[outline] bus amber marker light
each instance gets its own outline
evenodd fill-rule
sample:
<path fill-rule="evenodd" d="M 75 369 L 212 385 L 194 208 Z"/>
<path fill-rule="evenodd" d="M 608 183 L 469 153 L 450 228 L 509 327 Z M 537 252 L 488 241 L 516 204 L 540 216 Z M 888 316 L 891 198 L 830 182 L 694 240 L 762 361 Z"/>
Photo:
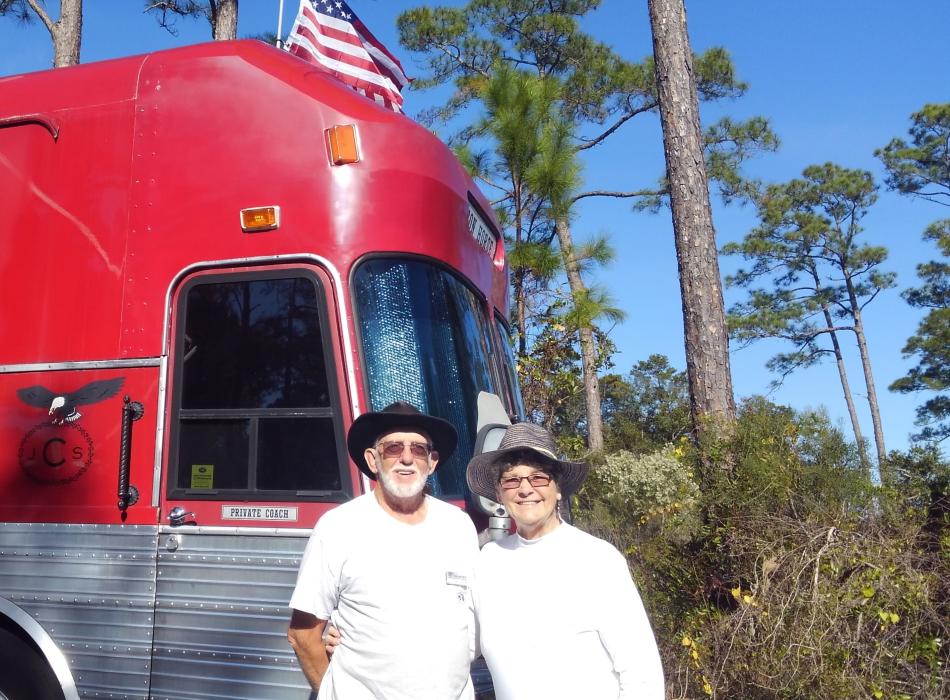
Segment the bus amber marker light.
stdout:
<path fill-rule="evenodd" d="M 326 130 L 330 152 L 331 160 L 334 165 L 340 165 L 358 162 L 360 158 L 355 124 L 336 125 Z"/>
<path fill-rule="evenodd" d="M 280 210 L 279 206 L 269 206 L 243 209 L 240 213 L 242 231 L 250 233 L 274 230 L 279 227 L 280 219 Z"/>

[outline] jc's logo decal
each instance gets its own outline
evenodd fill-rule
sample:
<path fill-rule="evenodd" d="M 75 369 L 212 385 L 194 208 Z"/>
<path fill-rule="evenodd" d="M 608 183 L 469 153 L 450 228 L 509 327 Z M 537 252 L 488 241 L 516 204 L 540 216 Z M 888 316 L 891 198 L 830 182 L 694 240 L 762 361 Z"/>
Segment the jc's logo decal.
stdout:
<path fill-rule="evenodd" d="M 124 377 L 91 382 L 75 391 L 59 393 L 38 385 L 17 390 L 17 394 L 24 403 L 37 408 L 46 409 L 49 419 L 31 429 L 21 442 L 18 458 L 22 471 L 34 481 L 50 484 L 65 484 L 76 480 L 90 467 L 93 457 L 93 443 L 88 433 L 77 421 L 82 416 L 79 407 L 104 401 L 118 393 L 124 382 Z"/>
<path fill-rule="evenodd" d="M 93 443 L 87 432 L 77 423 L 71 423 L 61 426 L 56 426 L 49 422 L 44 422 L 28 432 L 21 443 L 19 451 L 19 464 L 26 475 L 36 482 L 51 484 L 66 484 L 76 480 L 90 467 L 93 457 Z"/>

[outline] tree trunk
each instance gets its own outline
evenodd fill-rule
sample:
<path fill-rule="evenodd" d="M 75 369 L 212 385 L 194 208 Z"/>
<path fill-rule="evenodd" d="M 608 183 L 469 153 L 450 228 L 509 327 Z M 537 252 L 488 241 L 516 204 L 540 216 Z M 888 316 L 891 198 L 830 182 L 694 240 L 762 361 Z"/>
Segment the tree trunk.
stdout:
<path fill-rule="evenodd" d="M 861 311 L 850 281 L 848 279 L 848 290 L 851 303 L 856 338 L 864 373 L 877 453 L 879 475 L 883 481 L 886 464 L 886 450 L 878 402 L 868 349 L 862 321 Z"/>
<path fill-rule="evenodd" d="M 517 354 L 522 358 L 527 355 L 527 346 L 526 331 L 527 327 L 526 316 L 527 308 L 525 287 L 527 272 L 522 266 L 513 271 L 512 289 L 515 299 L 516 328 L 518 333 L 518 341 Z M 523 243 L 523 223 L 524 209 L 521 196 L 522 190 L 520 182 L 512 175 L 513 222 L 515 230 L 514 243 L 515 249 Z"/>
<path fill-rule="evenodd" d="M 220 40 L 232 40 L 237 38 L 238 10 L 238 6 L 239 0 L 211 0 L 211 18 L 213 39 L 217 41 Z"/>
<path fill-rule="evenodd" d="M 683 309 L 686 358 L 692 414 L 695 429 L 700 433 L 707 418 L 735 420 L 735 406 L 732 388 L 728 341 L 715 235 L 712 220 L 699 119 L 696 87 L 692 75 L 692 55 L 687 34 L 684 0 L 648 0 L 653 40 L 659 108 L 662 125 Z"/>
<path fill-rule="evenodd" d="M 28 4 L 50 33 L 53 45 L 53 67 L 57 68 L 75 65 L 80 62 L 81 39 L 83 15 L 82 0 L 60 0 L 60 18 L 57 22 L 52 20 L 38 0 L 27 0 Z"/>
<path fill-rule="evenodd" d="M 868 458 L 866 446 L 861 429 L 848 379 L 842 351 L 835 330 L 829 333 L 832 344 L 843 392 L 851 422 L 862 465 L 867 470 L 869 478 L 872 474 L 871 465 Z M 834 328 L 833 318 L 827 306 L 823 305 L 822 311 L 828 328 Z"/>
<path fill-rule="evenodd" d="M 602 411 L 598 377 L 596 373 L 596 348 L 593 331 L 590 324 L 582 320 L 579 325 L 583 378 L 588 434 L 588 448 L 595 453 L 603 450 L 603 428 Z M 566 219 L 560 218 L 556 221 L 556 229 L 566 273 L 573 298 L 577 300 L 585 296 L 587 290 L 581 277 L 578 263 L 575 256 L 570 228 Z"/>
<path fill-rule="evenodd" d="M 517 350 L 519 357 L 525 357 L 527 353 L 526 330 L 526 321 L 525 319 L 526 309 L 524 283 L 525 283 L 525 272 L 519 268 L 513 273 L 512 289 L 515 299 L 516 328 L 518 333 L 518 345 Z"/>

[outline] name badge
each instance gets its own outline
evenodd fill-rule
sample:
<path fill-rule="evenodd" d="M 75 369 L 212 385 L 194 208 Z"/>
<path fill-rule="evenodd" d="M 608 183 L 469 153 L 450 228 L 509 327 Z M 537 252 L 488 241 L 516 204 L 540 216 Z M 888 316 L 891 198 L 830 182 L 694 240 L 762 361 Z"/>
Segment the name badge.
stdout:
<path fill-rule="evenodd" d="M 467 576 L 454 572 L 446 572 L 446 585 L 457 586 L 464 588 L 468 588 L 468 581 Z"/>

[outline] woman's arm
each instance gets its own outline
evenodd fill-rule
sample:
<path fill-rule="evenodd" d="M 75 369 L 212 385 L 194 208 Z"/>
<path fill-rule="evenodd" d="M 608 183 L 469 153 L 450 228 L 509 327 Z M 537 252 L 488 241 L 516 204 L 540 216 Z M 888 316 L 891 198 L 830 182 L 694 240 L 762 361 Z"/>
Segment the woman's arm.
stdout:
<path fill-rule="evenodd" d="M 596 598 L 603 607 L 600 618 L 600 638 L 612 660 L 614 669 L 618 675 L 621 688 L 619 700 L 665 700 L 665 684 L 660 656 L 650 623 L 624 557 L 617 553 L 607 564 L 602 581 L 606 590 L 599 590 Z"/>

